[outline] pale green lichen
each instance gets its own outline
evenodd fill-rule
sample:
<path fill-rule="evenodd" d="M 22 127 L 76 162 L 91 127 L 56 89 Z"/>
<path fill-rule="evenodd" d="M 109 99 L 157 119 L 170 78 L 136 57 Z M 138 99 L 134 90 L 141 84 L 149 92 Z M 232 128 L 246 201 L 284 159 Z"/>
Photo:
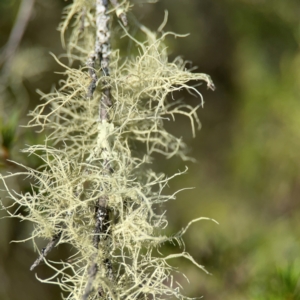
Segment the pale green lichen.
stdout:
<path fill-rule="evenodd" d="M 170 238 L 160 234 L 167 224 L 164 214 L 157 214 L 156 206 L 175 197 L 175 195 L 165 195 L 161 192 L 170 179 L 162 174 L 156 174 L 148 168 L 148 163 L 155 152 L 163 154 L 168 158 L 177 155 L 187 160 L 185 143 L 165 130 L 164 123 L 167 119 L 174 119 L 176 114 L 182 114 L 190 119 L 193 134 L 200 125 L 196 112 L 197 108 L 202 104 L 202 96 L 195 87 L 189 86 L 188 82 L 193 80 L 206 82 L 209 88 L 214 87 L 209 75 L 192 72 L 186 69 L 186 63 L 179 57 L 172 62 L 168 61 L 164 40 L 168 33 L 157 35 L 142 27 L 146 38 L 143 42 L 136 41 L 124 28 L 125 34 L 138 46 L 139 54 L 135 57 L 129 57 L 121 60 L 118 51 L 111 52 L 110 76 L 99 78 L 98 86 L 92 99 L 87 99 L 87 88 L 91 82 L 85 62 L 95 43 L 94 1 L 75 0 L 66 10 L 65 20 L 60 27 L 61 33 L 65 34 L 68 24 L 75 19 L 71 37 L 66 46 L 70 61 L 78 60 L 83 67 L 76 69 L 57 62 L 65 67 L 64 78 L 60 88 L 42 96 L 43 103 L 32 112 L 29 127 L 35 127 L 40 130 L 47 130 L 47 138 L 44 144 L 29 146 L 24 152 L 41 158 L 45 164 L 39 171 L 25 167 L 25 172 L 2 177 L 5 185 L 5 178 L 21 174 L 32 178 L 33 192 L 24 194 L 18 194 L 8 190 L 16 205 L 26 207 L 28 215 L 11 215 L 34 223 L 34 230 L 30 238 L 34 241 L 36 237 L 51 239 L 54 234 L 62 233 L 58 244 L 68 243 L 77 253 L 67 261 L 53 262 L 44 259 L 45 263 L 56 272 L 54 276 L 42 281 L 59 285 L 64 292 L 65 299 L 81 299 L 88 280 L 88 269 L 95 250 L 92 241 L 95 223 L 94 217 L 96 200 L 100 197 L 107 197 L 111 216 L 109 237 L 102 241 L 96 255 L 96 261 L 100 267 L 93 285 L 102 287 L 103 291 L 112 299 L 161 299 L 172 296 L 178 299 L 187 299 L 181 293 L 181 287 L 172 279 L 174 270 L 169 264 L 170 259 L 183 256 L 202 269 L 187 252 L 166 256 L 159 255 L 159 248 L 163 243 L 175 241 L 183 245 L 181 237 L 185 230 Z M 201 101 L 198 106 L 192 107 L 181 101 L 168 101 L 167 96 L 183 88 L 200 96 Z M 101 90 L 108 86 L 111 90 L 113 103 L 108 112 L 109 118 L 99 123 L 98 114 Z M 114 281 L 107 279 L 103 260 L 109 256 L 113 266 Z M 132 151 L 132 146 L 136 143 L 146 144 L 146 154 L 137 156 Z M 84 13 L 84 33 L 80 29 L 80 17 Z M 97 291 L 90 294 L 90 299 L 97 299 Z M 128 7 L 128 3 L 124 1 L 124 7 Z M 107 165 L 114 171 L 108 171 Z"/>

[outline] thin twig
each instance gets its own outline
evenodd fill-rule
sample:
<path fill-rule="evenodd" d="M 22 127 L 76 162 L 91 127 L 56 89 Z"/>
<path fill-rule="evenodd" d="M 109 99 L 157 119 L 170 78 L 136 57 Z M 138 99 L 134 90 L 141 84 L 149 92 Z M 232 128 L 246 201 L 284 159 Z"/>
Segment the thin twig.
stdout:
<path fill-rule="evenodd" d="M 91 54 L 86 64 L 89 68 L 88 67 L 89 74 L 91 78 L 91 82 L 88 88 L 87 97 L 90 99 L 92 99 L 93 95 L 97 85 L 97 82 L 98 78 L 95 69 L 95 61 L 96 57 L 94 53 L 92 54 Z"/>
<path fill-rule="evenodd" d="M 54 235 L 45 248 L 43 248 L 40 255 L 32 265 L 30 268 L 30 272 L 31 271 L 41 263 L 41 262 L 48 254 L 57 244 L 61 236 L 62 232 L 57 233 L 59 234 Z"/>
<path fill-rule="evenodd" d="M 34 3 L 35 0 L 22 0 L 14 26 L 10 34 L 9 40 L 6 44 L 4 49 L 1 54 L 0 61 L 0 65 L 4 64 L 1 72 L 4 77 L 9 73 L 9 69 L 11 64 L 12 59 L 19 45 L 25 30 L 29 21 Z"/>
<path fill-rule="evenodd" d="M 118 18 L 120 18 L 124 26 L 127 26 L 128 24 L 127 16 L 126 15 L 124 11 L 119 8 L 120 6 L 120 5 L 117 0 L 110 0 L 111 4 L 113 5 L 116 10 L 116 15 L 117 13 Z"/>
<path fill-rule="evenodd" d="M 89 296 L 93 289 L 93 283 L 95 278 L 98 271 L 98 267 L 97 263 L 92 263 L 92 264 L 89 269 L 89 279 L 86 285 L 84 293 L 82 297 L 82 300 L 87 300 Z"/>
<path fill-rule="evenodd" d="M 79 30 L 81 31 L 79 32 L 83 32 L 85 27 L 86 10 L 85 6 L 82 10 L 81 16 L 80 20 L 81 18 L 81 25 Z"/>

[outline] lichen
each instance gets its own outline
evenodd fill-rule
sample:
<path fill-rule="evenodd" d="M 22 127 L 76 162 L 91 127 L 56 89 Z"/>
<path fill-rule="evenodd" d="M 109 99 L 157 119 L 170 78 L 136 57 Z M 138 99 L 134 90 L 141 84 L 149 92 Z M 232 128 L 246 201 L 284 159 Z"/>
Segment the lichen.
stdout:
<path fill-rule="evenodd" d="M 173 278 L 174 269 L 169 263 L 169 259 L 183 256 L 202 269 L 186 251 L 165 257 L 159 254 L 159 247 L 166 242 L 176 242 L 183 246 L 182 236 L 185 230 L 171 237 L 163 236 L 163 230 L 167 225 L 167 220 L 156 208 L 170 199 L 174 199 L 175 195 L 166 195 L 162 192 L 169 180 L 164 174 L 157 174 L 150 169 L 148 164 L 154 153 L 159 153 L 169 158 L 176 155 L 187 161 L 186 146 L 183 141 L 165 130 L 164 123 L 179 114 L 187 116 L 190 121 L 193 134 L 200 125 L 196 111 L 202 104 L 202 96 L 196 88 L 189 85 L 190 81 L 205 81 L 209 89 L 214 87 L 209 75 L 191 72 L 182 58 L 176 58 L 173 62 L 168 61 L 164 39 L 172 33 L 153 33 L 143 27 L 139 28 L 145 33 L 145 41 L 137 41 L 124 29 L 124 33 L 138 47 L 138 56 L 121 58 L 118 50 L 112 51 L 110 57 L 110 76 L 98 76 L 97 87 L 92 98 L 87 99 L 87 89 L 91 81 L 86 62 L 95 42 L 95 24 L 94 1 L 75 0 L 65 11 L 64 22 L 59 26 L 63 37 L 71 23 L 73 31 L 65 44 L 70 62 L 77 61 L 82 66 L 76 69 L 54 59 L 65 68 L 64 77 L 58 89 L 46 94 L 41 93 L 43 103 L 30 113 L 32 118 L 27 127 L 48 133 L 44 144 L 29 146 L 22 152 L 38 156 L 44 163 L 38 171 L 24 166 L 24 172 L 1 177 L 4 182 L 9 176 L 24 175 L 32 179 L 32 193 L 19 194 L 7 189 L 16 206 L 26 207 L 28 215 L 10 214 L 15 217 L 30 221 L 35 225 L 31 238 L 37 251 L 36 238 L 50 239 L 57 234 L 61 235 L 57 245 L 66 243 L 76 250 L 76 254 L 68 260 L 53 262 L 44 258 L 45 263 L 55 271 L 55 276 L 40 281 L 59 285 L 64 293 L 64 299 L 81 299 L 88 281 L 91 256 L 96 259 L 99 270 L 93 283 L 94 289 L 88 299 L 96 299 L 101 286 L 103 299 L 163 299 L 167 296 L 179 299 L 187 299 L 181 293 L 181 288 Z M 101 241 L 95 258 L 95 248 L 92 242 L 95 225 L 95 202 L 102 197 L 106 198 L 110 216 L 109 233 L 99 233 Z M 195 108 L 181 101 L 169 100 L 168 95 L 183 89 L 200 96 L 200 103 Z M 109 86 L 114 104 L 108 108 L 108 119 L 99 121 L 99 104 L 102 92 Z M 105 260 L 110 257 L 114 275 L 112 280 L 107 276 Z M 137 144 L 145 144 L 145 151 L 143 155 L 133 152 L 132 147 Z M 102 73 L 96 69 L 97 74 Z"/>

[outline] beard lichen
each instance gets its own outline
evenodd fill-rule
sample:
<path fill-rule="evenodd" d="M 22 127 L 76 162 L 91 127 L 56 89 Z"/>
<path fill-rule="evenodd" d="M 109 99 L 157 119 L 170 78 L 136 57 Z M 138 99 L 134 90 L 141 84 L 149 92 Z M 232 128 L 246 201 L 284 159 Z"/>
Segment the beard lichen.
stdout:
<path fill-rule="evenodd" d="M 118 50 L 109 50 L 109 74 L 104 74 L 101 65 L 86 65 L 96 42 L 95 34 L 97 27 L 95 0 L 75 0 L 65 11 L 65 18 L 60 27 L 63 36 L 72 20 L 72 32 L 66 45 L 69 62 L 77 61 L 81 67 L 75 68 L 66 65 L 55 58 L 64 68 L 64 79 L 60 83 L 60 87 L 47 94 L 42 94 L 43 103 L 31 112 L 31 119 L 28 126 L 48 133 L 44 144 L 30 146 L 23 151 L 28 154 L 37 156 L 45 163 L 37 170 L 26 167 L 24 172 L 1 177 L 11 198 L 17 206 L 27 208 L 28 215 L 11 214 L 10 216 L 33 222 L 34 228 L 31 238 L 40 256 L 36 266 L 41 260 L 56 272 L 52 277 L 40 281 L 59 285 L 64 294 L 64 299 L 164 299 L 168 297 L 187 299 L 181 292 L 181 286 L 172 278 L 175 270 L 168 261 L 177 257 L 184 257 L 202 269 L 187 252 L 165 256 L 159 253 L 160 246 L 167 242 L 177 242 L 180 246 L 184 245 L 182 237 L 187 228 L 172 237 L 161 235 L 167 223 L 164 213 L 160 214 L 158 208 L 162 203 L 175 198 L 175 194 L 166 196 L 162 191 L 170 179 L 184 172 L 180 172 L 169 178 L 162 174 L 157 174 L 148 167 L 154 153 L 159 153 L 169 158 L 176 155 L 187 161 L 186 146 L 181 139 L 166 131 L 163 123 L 180 114 L 189 118 L 193 134 L 200 125 L 196 111 L 203 101 L 200 92 L 194 87 L 189 85 L 189 81 L 205 81 L 208 88 L 215 88 L 208 74 L 192 73 L 180 57 L 169 63 L 164 39 L 169 33 L 155 34 L 141 25 L 140 29 L 145 35 L 145 40 L 141 42 L 132 37 L 124 27 L 122 32 L 138 47 L 138 54 L 134 57 L 121 58 Z M 32 179 L 32 192 L 23 194 L 10 191 L 4 180 L 15 175 L 26 175 Z M 61 244 L 69 244 L 76 253 L 66 260 L 56 262 L 45 259 L 49 251 Z M 186 90 L 199 96 L 201 101 L 198 106 L 193 107 L 181 101 L 168 100 L 169 95 L 180 90 Z M 105 118 L 99 117 L 99 107 L 107 90 L 112 100 L 111 104 L 105 106 Z M 49 247 L 39 251 L 35 243 L 36 237 L 50 240 Z M 124 1 L 120 5 L 107 12 L 106 17 L 119 8 L 119 14 L 128 10 L 128 2 Z M 141 155 L 131 149 L 138 144 L 144 144 L 145 153 Z M 95 84 L 92 97 L 88 97 L 88 90 L 92 79 Z M 95 227 L 99 219 L 104 223 Z"/>

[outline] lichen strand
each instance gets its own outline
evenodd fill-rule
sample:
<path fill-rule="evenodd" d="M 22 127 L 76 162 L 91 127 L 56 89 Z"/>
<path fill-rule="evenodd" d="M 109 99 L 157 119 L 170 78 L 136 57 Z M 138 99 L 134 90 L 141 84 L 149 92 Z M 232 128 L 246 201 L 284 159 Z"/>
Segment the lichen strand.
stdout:
<path fill-rule="evenodd" d="M 111 52 L 110 75 L 105 77 L 97 70 L 98 78 L 97 87 L 91 100 L 87 96 L 87 90 L 91 80 L 88 68 L 75 69 L 65 66 L 65 80 L 61 82 L 61 87 L 51 93 L 41 95 L 46 104 L 39 105 L 31 114 L 32 119 L 28 126 L 45 130 L 49 133 L 44 145 L 29 146 L 24 152 L 39 156 L 44 162 L 44 168 L 37 170 L 26 168 L 25 174 L 33 179 L 33 187 L 38 193 L 17 194 L 8 192 L 17 205 L 27 207 L 28 216 L 16 216 L 34 222 L 35 228 L 31 238 L 41 237 L 51 240 L 55 234 L 61 234 L 58 244 L 67 243 L 78 252 L 67 261 L 51 262 L 45 259 L 45 263 L 55 270 L 57 275 L 40 281 L 58 284 L 64 292 L 65 299 L 81 299 L 88 281 L 90 260 L 95 251 L 92 241 L 95 227 L 95 204 L 101 196 L 108 199 L 107 205 L 110 212 L 110 236 L 101 238 L 96 258 L 99 268 L 93 283 L 94 289 L 89 299 L 98 299 L 100 287 L 102 299 L 163 299 L 167 296 L 184 299 L 180 286 L 173 281 L 173 269 L 169 264 L 169 260 L 180 255 L 197 264 L 187 253 L 164 257 L 156 249 L 167 241 L 182 243 L 180 234 L 172 238 L 161 235 L 162 229 L 166 227 L 167 222 L 163 215 L 158 214 L 156 207 L 164 202 L 175 198 L 175 195 L 166 195 L 161 192 L 169 180 L 162 174 L 156 174 L 147 167 L 154 152 L 162 153 L 168 158 L 177 155 L 187 160 L 185 143 L 165 130 L 163 123 L 179 114 L 185 115 L 190 119 L 193 134 L 199 124 L 195 108 L 178 101 L 166 100 L 170 93 L 184 89 L 199 95 L 202 103 L 202 97 L 196 89 L 187 83 L 192 80 L 201 80 L 206 82 L 208 87 L 214 87 L 209 75 L 190 72 L 181 58 L 169 63 L 163 42 L 167 33 L 159 37 L 142 27 L 146 37 L 145 42 L 138 42 L 127 34 L 136 44 L 139 50 L 139 55 L 121 62 L 118 51 Z M 70 60 L 78 60 L 84 66 L 94 45 L 95 19 L 93 1 L 75 1 L 66 11 L 65 22 L 60 27 L 63 34 L 68 24 L 75 17 L 75 25 L 67 50 Z M 102 90 L 108 87 L 104 85 L 109 85 L 113 100 L 112 106 L 108 108 L 108 119 L 99 122 L 98 108 Z M 143 143 L 147 146 L 145 155 L 135 156 L 131 150 L 134 143 Z M 113 281 L 107 277 L 105 261 L 109 254 L 114 274 Z"/>

